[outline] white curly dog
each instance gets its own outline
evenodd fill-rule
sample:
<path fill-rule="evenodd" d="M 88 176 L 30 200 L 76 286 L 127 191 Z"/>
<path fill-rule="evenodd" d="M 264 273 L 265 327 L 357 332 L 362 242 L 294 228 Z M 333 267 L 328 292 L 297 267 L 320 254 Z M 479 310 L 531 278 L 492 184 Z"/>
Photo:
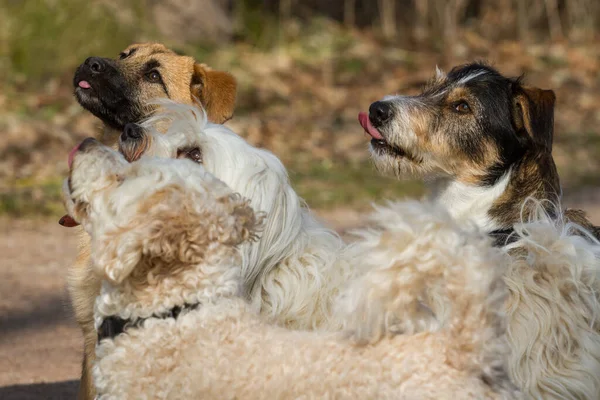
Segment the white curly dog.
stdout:
<path fill-rule="evenodd" d="M 247 201 L 200 166 L 188 160 L 145 158 L 129 164 L 120 154 L 89 138 L 73 153 L 70 174 L 64 185 L 66 210 L 91 236 L 93 269 L 103 277 L 101 293 L 96 300 L 94 316 L 100 337 L 93 374 L 100 399 L 146 398 L 159 399 L 203 398 L 208 399 L 287 399 L 291 398 L 386 399 L 496 399 L 520 397 L 503 369 L 508 348 L 504 336 L 503 303 L 506 291 L 498 272 L 505 259 L 486 236 L 473 229 L 460 227 L 443 211 L 430 204 L 413 202 L 398 203 L 376 212 L 376 227 L 364 233 L 362 250 L 368 250 L 371 265 L 363 264 L 364 275 L 351 283 L 338 305 L 349 329 L 341 333 L 293 331 L 271 324 L 254 310 L 243 296 L 243 243 L 257 240 L 263 216 L 255 214 Z"/>
<path fill-rule="evenodd" d="M 168 102 L 163 104 L 166 113 L 145 122 L 143 138 L 136 142 L 121 143 L 123 152 L 131 159 L 141 154 L 175 158 L 188 157 L 199 162 L 236 191 L 249 198 L 254 209 L 268 212 L 266 227 L 260 242 L 244 244 L 242 274 L 245 289 L 255 309 L 283 326 L 301 329 L 321 328 L 328 330 L 339 330 L 346 322 L 332 308 L 341 288 L 349 281 L 375 265 L 383 265 L 396 259 L 396 253 L 402 249 L 401 242 L 389 241 L 387 252 L 388 260 L 376 259 L 366 241 L 362 240 L 348 249 L 335 234 L 316 221 L 290 186 L 285 168 L 275 156 L 266 150 L 255 148 L 226 127 L 207 123 L 200 109 Z M 588 231 L 573 223 L 566 223 L 557 205 L 554 217 L 547 216 L 541 204 L 532 206 L 527 208 L 536 211 L 515 227 L 514 243 L 504 249 L 512 254 L 511 262 L 494 267 L 503 271 L 510 295 L 506 302 L 507 330 L 511 351 L 507 356 L 508 368 L 513 380 L 531 398 L 579 399 L 600 397 L 600 245 Z M 382 207 L 375 215 L 375 223 L 384 224 L 385 218 L 398 223 L 390 207 Z M 387 221 L 385 231 L 393 232 L 393 225 Z M 376 326 L 363 324 L 364 329 L 380 329 Z M 373 308 L 376 303 L 362 302 Z"/>
<path fill-rule="evenodd" d="M 315 218 L 290 184 L 286 169 L 279 159 L 269 151 L 254 147 L 225 126 L 208 122 L 203 110 L 192 106 L 165 101 L 161 101 L 162 113 L 145 122 L 141 131 L 134 139 L 124 134 L 120 142 L 120 150 L 130 162 L 141 157 L 189 158 L 203 165 L 207 170 L 250 201 L 255 210 L 267 213 L 263 233 L 258 241 L 242 245 L 242 267 L 243 291 L 250 300 L 253 308 L 282 326 L 300 329 L 340 329 L 339 321 L 332 319 L 331 307 L 340 287 L 351 277 L 353 272 L 344 256 L 344 243 L 335 232 L 327 228 Z"/>

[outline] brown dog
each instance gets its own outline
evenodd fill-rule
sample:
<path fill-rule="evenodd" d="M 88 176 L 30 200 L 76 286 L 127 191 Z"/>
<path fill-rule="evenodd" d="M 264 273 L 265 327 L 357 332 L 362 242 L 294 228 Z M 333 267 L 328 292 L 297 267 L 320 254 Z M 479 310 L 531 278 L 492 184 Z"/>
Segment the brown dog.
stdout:
<path fill-rule="evenodd" d="M 502 273 L 510 294 L 506 303 L 507 336 L 511 351 L 506 361 L 511 378 L 528 399 L 600 399 L 600 328 L 597 317 L 600 307 L 597 276 L 600 268 L 597 257 L 599 249 L 592 235 L 600 239 L 600 228 L 593 226 L 582 210 L 562 209 L 560 180 L 552 154 L 555 95 L 553 91 L 524 85 L 522 79 L 507 78 L 488 65 L 474 63 L 454 68 L 446 75 L 440 71 L 427 87 L 417 96 L 389 96 L 370 105 L 369 113 L 359 113 L 359 122 L 371 137 L 371 154 L 378 169 L 401 176 L 410 175 L 423 177 L 430 188 L 433 201 L 446 207 L 455 218 L 469 225 L 474 224 L 494 238 L 496 245 L 505 247 L 513 257 Z M 587 229 L 583 231 L 563 222 L 574 222 Z M 579 233 L 590 241 L 580 240 Z"/>
<path fill-rule="evenodd" d="M 118 59 L 91 57 L 78 67 L 74 77 L 75 95 L 79 103 L 103 122 L 105 126 L 104 141 L 112 145 L 127 123 L 138 122 L 148 116 L 155 109 L 151 104 L 156 98 L 166 98 L 183 103 L 191 103 L 199 101 L 205 109 L 211 122 L 223 123 L 232 117 L 235 104 L 236 80 L 226 72 L 209 70 L 206 65 L 197 63 L 193 58 L 180 55 L 158 43 L 132 44 L 120 54 Z"/>
<path fill-rule="evenodd" d="M 180 55 L 158 43 L 132 44 L 120 54 L 118 59 L 90 57 L 77 69 L 74 77 L 75 95 L 79 103 L 103 122 L 105 129 L 98 139 L 108 146 L 116 146 L 126 124 L 140 121 L 151 115 L 156 110 L 153 100 L 165 98 L 188 104 L 200 102 L 206 111 L 210 122 L 223 123 L 232 117 L 235 105 L 236 82 L 233 76 L 225 72 L 212 70 L 190 57 Z M 84 336 L 84 357 L 79 398 L 92 400 L 95 396 L 90 370 L 94 359 L 97 334 L 94 328 L 93 315 L 94 300 L 100 292 L 100 280 L 93 274 L 89 264 L 90 246 L 88 235 L 82 231 L 79 252 L 75 265 L 69 271 L 68 286 L 73 309 Z M 74 226 L 70 218 L 64 216 L 60 223 L 66 226 Z"/>
<path fill-rule="evenodd" d="M 425 178 L 436 201 L 443 203 L 456 218 L 469 219 L 496 238 L 498 244 L 504 244 L 512 232 L 513 225 L 521 221 L 522 214 L 528 217 L 525 200 L 531 198 L 543 201 L 551 215 L 554 211 L 554 204 L 559 203 L 561 191 L 557 170 L 552 156 L 553 124 L 555 95 L 553 91 L 523 85 L 520 79 L 506 78 L 489 66 L 478 63 L 453 68 L 447 75 L 440 71 L 422 93 L 416 96 L 389 96 L 370 105 L 369 113 L 359 114 L 359 123 L 371 137 L 371 152 L 377 169 L 400 176 L 415 175 Z M 592 225 L 581 210 L 566 209 L 565 218 L 583 226 L 600 238 L 600 229 Z"/>

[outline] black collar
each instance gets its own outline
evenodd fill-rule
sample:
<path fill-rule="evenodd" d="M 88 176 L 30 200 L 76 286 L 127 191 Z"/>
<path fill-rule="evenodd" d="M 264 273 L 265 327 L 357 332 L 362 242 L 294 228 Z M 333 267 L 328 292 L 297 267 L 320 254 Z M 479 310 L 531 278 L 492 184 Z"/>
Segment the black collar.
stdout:
<path fill-rule="evenodd" d="M 145 321 L 152 318 L 163 319 L 172 318 L 177 319 L 183 310 L 194 310 L 199 307 L 200 303 L 190 304 L 187 303 L 182 306 L 176 306 L 169 310 L 163 313 L 145 318 L 138 319 L 134 321 L 130 319 L 123 319 L 117 316 L 111 316 L 104 319 L 98 331 L 98 342 L 106 338 L 112 339 L 129 328 L 134 328 L 138 327 Z"/>
<path fill-rule="evenodd" d="M 488 233 L 488 235 L 494 239 L 493 246 L 496 247 L 501 247 L 516 241 L 518 237 L 515 233 L 513 228 L 498 229 Z"/>

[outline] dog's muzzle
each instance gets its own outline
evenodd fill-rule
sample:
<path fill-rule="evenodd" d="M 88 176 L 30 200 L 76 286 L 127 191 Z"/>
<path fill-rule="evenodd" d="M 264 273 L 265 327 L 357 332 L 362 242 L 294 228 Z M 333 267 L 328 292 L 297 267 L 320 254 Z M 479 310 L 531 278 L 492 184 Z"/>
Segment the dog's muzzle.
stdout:
<path fill-rule="evenodd" d="M 125 126 L 119 140 L 119 150 L 128 162 L 132 162 L 138 160 L 144 153 L 150 145 L 151 137 L 146 134 L 141 126 L 135 123 L 127 123 Z"/>

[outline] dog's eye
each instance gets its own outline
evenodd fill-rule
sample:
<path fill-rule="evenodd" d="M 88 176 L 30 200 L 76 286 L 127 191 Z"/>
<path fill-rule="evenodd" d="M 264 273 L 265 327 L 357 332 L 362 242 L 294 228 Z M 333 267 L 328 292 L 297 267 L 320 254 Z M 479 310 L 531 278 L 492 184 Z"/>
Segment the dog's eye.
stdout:
<path fill-rule="evenodd" d="M 128 55 L 126 52 L 121 52 L 119 55 L 119 59 L 121 60 L 125 59 Z"/>
<path fill-rule="evenodd" d="M 153 71 L 148 72 L 146 75 L 146 79 L 151 82 L 156 83 L 160 82 L 161 81 L 161 77 L 158 71 L 153 70 Z"/>
<path fill-rule="evenodd" d="M 454 105 L 454 110 L 459 113 L 468 113 L 471 111 L 469 106 L 466 102 L 462 101 L 455 104 Z"/>
<path fill-rule="evenodd" d="M 188 158 L 189 158 L 193 161 L 199 163 L 202 161 L 202 156 L 201 151 L 197 148 L 190 150 L 187 154 Z"/>
<path fill-rule="evenodd" d="M 199 147 L 188 147 L 188 148 L 184 148 L 180 149 L 177 150 L 177 158 L 186 158 L 191 160 L 197 163 L 202 163 L 202 153 Z"/>

